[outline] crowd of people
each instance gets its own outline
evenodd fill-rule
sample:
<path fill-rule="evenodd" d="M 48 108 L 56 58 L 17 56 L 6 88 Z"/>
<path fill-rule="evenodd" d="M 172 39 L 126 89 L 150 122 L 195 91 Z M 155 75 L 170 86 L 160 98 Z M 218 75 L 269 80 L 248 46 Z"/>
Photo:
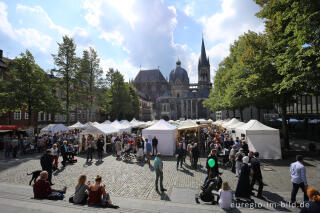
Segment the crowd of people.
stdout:
<path fill-rule="evenodd" d="M 190 168 L 198 170 L 198 162 L 200 157 L 207 157 L 206 162 L 207 176 L 202 187 L 203 192 L 208 192 L 208 196 L 214 201 L 214 194 L 211 189 L 215 189 L 217 194 L 217 201 L 221 208 L 227 209 L 231 208 L 234 196 L 238 202 L 254 202 L 251 198 L 254 194 L 253 189 L 257 181 L 258 185 L 256 198 L 265 199 L 263 196 L 263 186 L 264 186 L 259 157 L 259 152 L 254 152 L 250 150 L 244 138 L 233 138 L 230 133 L 216 126 L 211 125 L 198 132 L 187 132 L 178 136 L 175 156 L 177 161 L 176 166 L 177 170 L 187 164 L 186 159 L 189 158 Z M 97 153 L 98 161 L 103 162 L 103 153 L 106 151 L 118 158 L 131 153 L 136 157 L 137 162 L 147 162 L 151 167 L 151 160 L 154 155 L 155 189 L 159 193 L 159 184 L 161 193 L 167 191 L 163 186 L 163 168 L 162 155 L 158 151 L 158 140 L 155 136 L 150 140 L 137 135 L 124 133 L 120 135 L 115 134 L 110 136 L 96 135 L 84 135 L 80 138 L 79 132 L 75 131 L 73 132 L 57 134 L 51 136 L 47 135 L 37 136 L 30 140 L 26 137 L 6 136 L 4 141 L 5 147 L 5 156 L 9 157 L 12 151 L 12 157 L 16 157 L 17 153 L 26 154 L 29 146 L 35 152 L 42 152 L 46 150 L 40 160 L 43 171 L 34 186 L 35 197 L 48 197 L 65 192 L 51 189 L 52 184 L 52 171 L 59 168 L 59 157 L 62 156 L 61 167 L 65 167 L 67 162 L 74 162 L 77 154 L 85 154 L 88 162 L 93 160 L 93 153 Z M 111 204 L 110 197 L 106 191 L 104 186 L 101 182 L 101 177 L 97 176 L 94 184 L 86 183 L 86 175 L 81 175 L 72 200 L 75 203 L 85 203 L 113 207 L 117 208 Z M 290 203 L 300 205 L 296 201 L 296 195 L 300 187 L 303 192 L 305 201 L 309 201 L 312 208 L 319 210 L 319 196 L 316 189 L 307 186 L 306 173 L 302 156 L 297 156 L 297 161 L 290 166 L 291 181 L 293 186 Z M 229 184 L 221 179 L 221 173 L 219 169 L 222 167 L 225 169 L 230 169 L 238 179 L 238 181 L 235 191 L 231 190 Z M 207 163 L 212 159 L 213 164 Z M 206 193 L 202 193 L 204 197 Z M 302 212 L 309 212 L 305 210 Z"/>

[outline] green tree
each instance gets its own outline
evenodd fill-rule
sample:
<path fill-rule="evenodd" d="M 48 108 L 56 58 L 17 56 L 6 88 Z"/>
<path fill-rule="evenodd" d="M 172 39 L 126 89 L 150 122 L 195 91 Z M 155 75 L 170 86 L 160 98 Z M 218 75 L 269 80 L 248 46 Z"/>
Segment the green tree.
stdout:
<path fill-rule="evenodd" d="M 106 93 L 106 97 L 104 106 L 104 110 L 110 119 L 132 119 L 133 117 L 138 115 L 139 109 L 138 95 L 133 85 L 124 82 L 123 76 L 118 70 L 114 71 L 111 67 L 106 75 L 106 86 L 107 84 Z"/>
<path fill-rule="evenodd" d="M 16 58 L 10 62 L 9 67 L 9 71 L 7 74 L 7 78 L 3 86 L 4 92 L 3 94 L 6 99 L 3 103 L 8 105 L 1 109 L 4 109 L 8 111 L 20 110 L 24 107 L 30 116 L 32 112 L 42 111 L 54 113 L 60 109 L 59 100 L 54 97 L 52 83 L 49 78 L 47 73 L 42 70 L 35 62 L 34 58 L 30 51 L 26 50 L 26 53 L 21 53 L 19 58 Z M 29 125 L 31 125 L 31 116 L 29 119 Z"/>
<path fill-rule="evenodd" d="M 307 93 L 312 94 L 319 94 L 320 74 L 319 70 L 320 58 L 319 54 L 320 40 L 320 4 L 318 0 L 280 0 L 254 0 L 261 7 L 261 11 L 256 14 L 265 21 L 266 31 L 269 42 L 269 52 L 279 75 L 279 79 L 273 83 L 274 92 L 276 96 L 275 99 L 281 108 L 282 124 L 282 131 L 284 138 L 286 148 L 289 148 L 289 140 L 286 120 L 287 118 L 286 107 L 292 100 L 294 96 Z"/>
<path fill-rule="evenodd" d="M 67 36 L 63 36 L 63 40 L 62 43 L 58 43 L 58 54 L 52 54 L 54 61 L 55 65 L 59 68 L 55 71 L 59 74 L 58 75 L 62 77 L 62 82 L 63 86 L 62 89 L 65 94 L 66 98 L 65 99 L 65 107 L 67 118 L 67 125 L 69 125 L 70 115 L 69 116 L 70 104 L 71 90 L 72 82 L 73 78 L 74 78 L 78 63 L 78 60 L 76 56 L 76 45 L 74 42 L 73 38 Z"/>

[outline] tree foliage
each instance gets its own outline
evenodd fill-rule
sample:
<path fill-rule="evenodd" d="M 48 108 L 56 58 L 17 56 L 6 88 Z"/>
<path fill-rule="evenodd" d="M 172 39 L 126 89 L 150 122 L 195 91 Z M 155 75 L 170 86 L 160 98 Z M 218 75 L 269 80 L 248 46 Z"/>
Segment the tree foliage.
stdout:
<path fill-rule="evenodd" d="M 1 109 L 3 111 L 12 111 L 24 109 L 31 115 L 31 111 L 42 111 L 49 112 L 53 113 L 61 110 L 60 105 L 59 99 L 54 97 L 53 90 L 54 85 L 50 80 L 47 73 L 42 70 L 35 62 L 34 58 L 30 51 L 26 50 L 26 53 L 21 53 L 19 58 L 16 58 L 10 62 L 9 66 L 9 70 L 6 77 L 6 80 L 2 82 Z M 29 120 L 29 126 L 31 123 L 31 117 Z"/>

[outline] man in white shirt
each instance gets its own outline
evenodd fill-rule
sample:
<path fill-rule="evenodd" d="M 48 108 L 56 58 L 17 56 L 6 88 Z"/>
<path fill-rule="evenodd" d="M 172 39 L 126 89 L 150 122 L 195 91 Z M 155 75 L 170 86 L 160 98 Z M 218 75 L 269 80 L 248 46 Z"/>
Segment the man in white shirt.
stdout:
<path fill-rule="evenodd" d="M 308 201 L 308 197 L 306 193 L 307 182 L 306 177 L 306 170 L 304 165 L 303 164 L 303 158 L 301 155 L 297 155 L 296 158 L 297 161 L 291 164 L 290 167 L 291 181 L 293 185 L 293 188 L 291 194 L 291 203 L 295 203 L 296 201 L 296 195 L 300 187 L 304 194 L 304 201 Z"/>

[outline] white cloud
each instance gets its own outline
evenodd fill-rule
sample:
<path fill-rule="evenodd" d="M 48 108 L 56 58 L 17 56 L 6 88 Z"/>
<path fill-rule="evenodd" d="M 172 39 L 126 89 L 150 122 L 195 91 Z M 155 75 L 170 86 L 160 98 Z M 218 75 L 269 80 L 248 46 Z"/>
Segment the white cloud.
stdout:
<path fill-rule="evenodd" d="M 22 28 L 20 29 L 15 30 L 15 32 L 18 38 L 22 40 L 21 44 L 26 48 L 35 47 L 39 48 L 42 52 L 46 53 L 51 44 L 52 39 L 50 36 L 43 34 L 38 31 L 37 30 L 28 28 L 29 29 Z"/>
<path fill-rule="evenodd" d="M 104 75 L 106 74 L 110 67 L 111 68 L 112 68 L 119 71 L 124 75 L 125 81 L 133 80 L 139 71 L 141 69 L 137 67 L 132 65 L 127 58 L 120 63 L 117 63 L 114 59 L 110 58 L 107 59 L 102 59 L 100 60 L 100 64 L 104 71 Z"/>
<path fill-rule="evenodd" d="M 0 25 L 0 30 L 4 33 L 8 35 L 11 39 L 16 41 L 20 43 L 23 46 L 27 48 L 34 47 L 38 47 L 36 48 L 45 53 L 49 50 L 47 50 L 51 43 L 52 39 L 51 37 L 38 31 L 38 30 L 31 28 L 24 28 L 14 29 L 8 20 L 7 15 L 7 10 L 6 12 L 7 6 L 2 2 L 0 2 L 0 19 L 2 22 Z"/>
<path fill-rule="evenodd" d="M 67 29 L 55 24 L 52 20 L 48 15 L 46 11 L 40 6 L 30 7 L 25 5 L 19 4 L 17 4 L 16 9 L 22 11 L 27 11 L 32 13 L 36 13 L 40 15 L 48 22 L 50 29 L 52 29 L 57 30 L 60 34 L 67 35 L 71 35 L 71 32 Z"/>
<path fill-rule="evenodd" d="M 0 3 L 0 18 L 1 22 L 0 26 L 0 30 L 5 33 L 10 37 L 13 39 L 17 38 L 16 37 L 14 33 L 14 31 L 12 27 L 7 18 L 7 10 L 6 12 L 7 7 L 5 3 L 1 2 Z"/>
<path fill-rule="evenodd" d="M 209 17 L 203 17 L 197 21 L 203 24 L 204 30 L 204 34 L 205 40 L 214 45 L 209 48 L 207 46 L 211 64 L 212 70 L 216 70 L 221 60 L 229 54 L 229 49 L 231 44 L 242 34 L 250 30 L 257 32 L 262 32 L 264 29 L 264 24 L 262 20 L 258 19 L 255 15 L 260 9 L 252 0 L 221 0 L 221 6 L 222 10 L 216 13 Z"/>
<path fill-rule="evenodd" d="M 174 30 L 178 24 L 177 17 L 177 12 L 175 6 L 166 6 L 162 0 L 150 1 L 143 1 L 139 0 L 126 2 L 126 6 L 120 2 L 116 1 L 85 0 L 82 6 L 85 11 L 85 18 L 88 24 L 94 27 L 98 30 L 100 37 L 114 45 L 119 45 L 128 55 L 126 61 L 134 67 L 138 67 L 141 65 L 146 68 L 155 68 L 159 66 L 163 74 L 167 76 L 173 67 L 178 56 L 178 44 L 174 44 L 173 36 Z M 180 48 L 185 48 L 182 44 Z"/>
<path fill-rule="evenodd" d="M 194 2 L 190 2 L 192 3 L 187 4 L 184 9 L 184 13 L 188 16 L 194 16 Z"/>

